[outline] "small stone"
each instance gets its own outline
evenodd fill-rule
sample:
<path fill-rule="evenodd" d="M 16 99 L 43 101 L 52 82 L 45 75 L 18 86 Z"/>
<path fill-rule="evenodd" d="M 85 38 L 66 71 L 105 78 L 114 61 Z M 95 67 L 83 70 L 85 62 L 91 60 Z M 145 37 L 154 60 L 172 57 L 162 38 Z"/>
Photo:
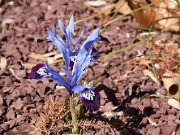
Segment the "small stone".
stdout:
<path fill-rule="evenodd" d="M 104 106 L 106 102 L 106 100 L 102 98 L 100 98 L 101 107 L 102 106 Z"/>
<path fill-rule="evenodd" d="M 1 117 L 3 113 L 4 113 L 2 109 L 0 107 L 0 117 Z"/>
<path fill-rule="evenodd" d="M 132 104 L 136 104 L 138 101 L 138 99 L 137 98 L 133 98 L 131 101 Z"/>
<path fill-rule="evenodd" d="M 38 102 L 42 100 L 43 99 L 38 96 L 38 95 L 34 98 L 33 102 L 34 101 Z"/>
<path fill-rule="evenodd" d="M 0 134 L 3 134 L 4 129 L 0 126 Z"/>
<path fill-rule="evenodd" d="M 175 126 L 176 124 L 173 120 L 168 120 L 167 125 L 171 126 L 172 128 L 174 124 Z"/>
<path fill-rule="evenodd" d="M 157 111 L 161 114 L 166 114 L 166 109 L 165 109 L 161 107 L 159 111 Z"/>
<path fill-rule="evenodd" d="M 18 87 L 12 92 L 12 95 L 15 97 L 25 97 L 26 95 L 26 90 L 25 92 L 24 87 L 20 87 L 22 86 Z"/>
<path fill-rule="evenodd" d="M 25 117 L 21 115 L 17 115 L 17 116 L 16 120 L 18 124 L 20 122 L 24 120 L 25 120 L 26 117 Z"/>
<path fill-rule="evenodd" d="M 156 119 L 161 117 L 161 115 L 157 113 L 153 114 L 149 117 L 155 118 Z"/>
<path fill-rule="evenodd" d="M 168 115 L 168 120 L 175 120 L 176 118 L 176 116 L 172 115 Z"/>
<path fill-rule="evenodd" d="M 9 128 L 11 128 L 15 125 L 16 121 L 15 119 L 5 122 L 9 124 Z"/>
<path fill-rule="evenodd" d="M 15 118 L 15 114 L 13 109 L 11 109 L 7 112 L 6 116 L 8 120 L 14 119 Z"/>
<path fill-rule="evenodd" d="M 113 102 L 109 102 L 107 103 L 102 107 L 100 108 L 102 112 L 103 110 L 104 112 L 112 110 L 113 106 L 114 107 L 112 103 Z"/>
<path fill-rule="evenodd" d="M 20 110 L 23 106 L 23 99 L 22 101 L 19 97 L 17 100 L 13 102 L 12 106 L 17 110 Z"/>
<path fill-rule="evenodd" d="M 156 91 L 162 95 L 167 95 L 167 90 L 162 88 L 161 88 Z"/>
<path fill-rule="evenodd" d="M 154 108 L 159 108 L 160 107 L 157 101 L 151 101 L 153 109 Z"/>
<path fill-rule="evenodd" d="M 20 131 L 24 131 L 22 132 L 28 131 L 32 131 L 32 129 L 33 129 L 31 125 L 25 123 L 21 123 L 21 125 L 19 126 L 17 126 L 17 130 Z"/>
<path fill-rule="evenodd" d="M 176 110 L 178 109 L 174 108 L 169 109 L 167 111 L 169 116 L 170 115 L 176 115 Z"/>
<path fill-rule="evenodd" d="M 107 86 L 108 88 L 112 88 L 113 87 L 112 82 L 112 80 L 108 78 L 106 78 L 103 80 L 103 84 Z"/>
<path fill-rule="evenodd" d="M 6 132 L 9 128 L 9 124 L 8 123 L 4 123 L 0 125 L 2 129 L 4 129 Z"/>
<path fill-rule="evenodd" d="M 180 119 L 176 119 L 175 122 L 175 123 L 180 124 Z"/>
<path fill-rule="evenodd" d="M 152 134 L 150 135 L 160 135 L 161 131 L 160 127 L 158 127 L 152 130 Z"/>
<path fill-rule="evenodd" d="M 148 121 L 146 117 L 143 117 L 142 121 L 140 122 L 144 125 L 146 125 Z"/>
<path fill-rule="evenodd" d="M 137 134 L 140 133 L 138 124 L 133 122 L 130 122 L 128 126 L 128 129 L 132 132 L 134 133 L 135 131 Z"/>
<path fill-rule="evenodd" d="M 106 99 L 107 97 L 106 92 L 105 94 L 104 90 L 103 90 L 99 92 L 101 97 L 102 98 Z"/>
<path fill-rule="evenodd" d="M 6 99 L 5 101 L 8 106 L 10 106 L 10 105 L 12 102 L 14 98 L 14 96 L 12 95 L 8 95 L 7 94 Z"/>
<path fill-rule="evenodd" d="M 143 98 L 141 101 L 142 101 L 144 106 L 147 107 L 152 106 L 150 99 Z"/>
<path fill-rule="evenodd" d="M 138 104 L 138 108 L 143 112 L 144 110 L 144 106 L 140 104 L 139 106 Z"/>
<path fill-rule="evenodd" d="M 180 135 L 180 129 L 176 131 L 176 135 Z"/>
<path fill-rule="evenodd" d="M 1 93 L 0 96 L 0 105 L 1 107 L 4 103 L 3 99 L 3 95 Z"/>
<path fill-rule="evenodd" d="M 17 69 L 16 74 L 19 78 L 23 78 L 26 77 L 26 71 L 24 70 L 18 70 Z"/>
<path fill-rule="evenodd" d="M 162 127 L 161 126 L 163 133 L 161 134 L 170 135 L 173 131 L 177 130 L 171 125 L 172 126 L 167 125 Z"/>

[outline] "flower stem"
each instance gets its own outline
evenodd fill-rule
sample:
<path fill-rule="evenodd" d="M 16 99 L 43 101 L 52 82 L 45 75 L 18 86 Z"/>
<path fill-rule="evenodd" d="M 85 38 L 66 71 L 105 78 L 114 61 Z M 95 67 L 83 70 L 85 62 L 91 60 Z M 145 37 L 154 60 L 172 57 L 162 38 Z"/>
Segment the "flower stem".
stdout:
<path fill-rule="evenodd" d="M 72 133 L 73 133 L 77 134 L 78 132 L 78 126 L 76 125 L 77 123 L 77 115 L 75 110 L 75 106 L 73 97 L 73 93 L 70 97 L 70 108 L 71 114 L 73 125 L 73 129 Z"/>

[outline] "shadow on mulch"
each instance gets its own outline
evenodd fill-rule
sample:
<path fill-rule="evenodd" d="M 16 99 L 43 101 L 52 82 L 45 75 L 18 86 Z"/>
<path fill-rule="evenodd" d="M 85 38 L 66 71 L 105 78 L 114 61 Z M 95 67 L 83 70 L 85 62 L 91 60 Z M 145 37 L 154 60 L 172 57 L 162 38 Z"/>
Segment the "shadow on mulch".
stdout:
<path fill-rule="evenodd" d="M 148 117 L 153 114 L 155 113 L 155 112 L 151 106 L 144 107 L 143 111 L 140 110 L 140 109 L 133 107 L 128 107 L 127 104 L 128 103 L 134 98 L 139 98 L 144 96 L 147 94 L 152 94 L 156 93 L 152 90 L 148 91 L 149 92 L 145 91 L 143 92 L 141 91 L 137 93 L 136 90 L 138 87 L 138 85 L 135 86 L 134 89 L 130 95 L 128 90 L 127 90 L 124 92 L 126 96 L 126 98 L 122 101 L 120 102 L 115 95 L 116 92 L 112 89 L 108 88 L 106 85 L 102 84 L 100 84 L 94 89 L 100 92 L 103 90 L 106 95 L 108 99 L 114 106 L 118 106 L 119 107 L 112 111 L 114 112 L 118 112 L 123 111 L 125 115 L 126 118 L 127 116 L 127 120 L 125 123 L 121 120 L 118 118 L 111 118 L 111 120 L 110 120 L 101 116 L 105 112 L 101 112 L 99 111 L 97 115 L 99 116 L 97 119 L 105 121 L 113 128 L 114 128 L 122 134 L 129 135 L 141 135 L 140 131 L 139 129 L 144 125 L 140 122 L 142 122 L 143 118 Z M 91 114 L 93 118 L 93 116 L 95 114 Z M 130 96 L 127 96 L 128 95 Z"/>

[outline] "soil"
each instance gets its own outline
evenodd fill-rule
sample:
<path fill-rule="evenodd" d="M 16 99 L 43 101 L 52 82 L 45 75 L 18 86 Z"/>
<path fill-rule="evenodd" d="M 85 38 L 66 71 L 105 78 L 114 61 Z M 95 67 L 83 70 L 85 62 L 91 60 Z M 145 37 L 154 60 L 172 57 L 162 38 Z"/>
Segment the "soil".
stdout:
<path fill-rule="evenodd" d="M 62 20 L 67 25 L 71 16 L 74 15 L 75 21 L 82 19 L 94 14 L 95 10 L 86 6 L 82 6 L 83 0 L 50 0 L 16 0 L 14 1 L 2 1 L 0 9 L 0 23 L 2 24 L 0 28 L 0 57 L 7 59 L 7 64 L 5 68 L 0 70 L 0 134 L 20 134 L 20 132 L 29 131 L 32 129 L 31 123 L 35 116 L 40 114 L 46 101 L 50 98 L 60 103 L 65 101 L 68 94 L 66 90 L 59 88 L 55 82 L 48 78 L 45 78 L 39 81 L 28 79 L 27 74 L 31 68 L 24 64 L 29 62 L 32 65 L 38 62 L 46 62 L 41 59 L 37 60 L 28 56 L 33 53 L 42 54 L 57 51 L 55 47 L 51 44 L 43 41 L 39 43 L 39 39 L 43 39 L 47 36 L 46 29 L 51 29 L 53 25 L 57 25 L 57 19 Z M 107 57 L 103 57 L 92 63 L 83 77 L 82 82 L 87 81 L 101 74 L 101 76 L 92 80 L 94 88 L 100 92 L 101 98 L 101 106 L 98 112 L 86 112 L 87 119 L 105 122 L 107 126 L 95 128 L 92 125 L 81 129 L 81 134 L 94 134 L 98 135 L 102 134 L 145 135 L 161 135 L 180 134 L 180 111 L 168 105 L 166 98 L 151 97 L 150 95 L 159 92 L 166 95 L 166 90 L 162 88 L 158 89 L 157 84 L 150 78 L 144 75 L 142 71 L 145 68 L 134 58 L 139 50 L 143 54 L 148 51 L 146 43 L 142 43 L 130 49 L 126 50 Z M 101 32 L 102 36 L 108 39 L 111 43 L 105 42 L 95 43 L 94 46 L 98 51 L 103 56 L 137 42 L 146 37 L 141 34 L 147 31 L 131 28 L 137 26 L 136 20 L 130 15 L 110 24 L 105 30 Z M 75 24 L 75 37 L 73 41 L 75 43 L 81 30 L 85 25 L 89 26 L 87 31 L 91 31 L 101 25 L 103 21 L 109 20 L 103 16 L 99 16 L 84 22 Z M 179 43 L 179 37 L 171 33 L 161 33 L 154 40 L 163 38 L 166 41 L 170 40 L 175 43 Z M 57 63 L 52 66 L 58 71 L 63 63 Z M 86 32 L 82 39 L 85 39 L 88 33 Z M 62 34 L 57 26 L 58 33 Z M 67 129 L 62 132 L 67 134 Z"/>

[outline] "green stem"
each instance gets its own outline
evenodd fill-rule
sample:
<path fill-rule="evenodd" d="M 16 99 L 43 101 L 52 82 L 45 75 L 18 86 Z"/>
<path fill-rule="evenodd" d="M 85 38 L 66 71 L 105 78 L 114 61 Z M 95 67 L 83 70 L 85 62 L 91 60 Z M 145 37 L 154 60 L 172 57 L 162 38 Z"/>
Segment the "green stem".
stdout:
<path fill-rule="evenodd" d="M 72 133 L 73 133 L 77 134 L 78 132 L 78 126 L 76 125 L 77 123 L 77 115 L 75 110 L 75 106 L 73 97 L 73 93 L 70 97 L 70 108 L 71 114 L 73 125 L 73 129 Z"/>

